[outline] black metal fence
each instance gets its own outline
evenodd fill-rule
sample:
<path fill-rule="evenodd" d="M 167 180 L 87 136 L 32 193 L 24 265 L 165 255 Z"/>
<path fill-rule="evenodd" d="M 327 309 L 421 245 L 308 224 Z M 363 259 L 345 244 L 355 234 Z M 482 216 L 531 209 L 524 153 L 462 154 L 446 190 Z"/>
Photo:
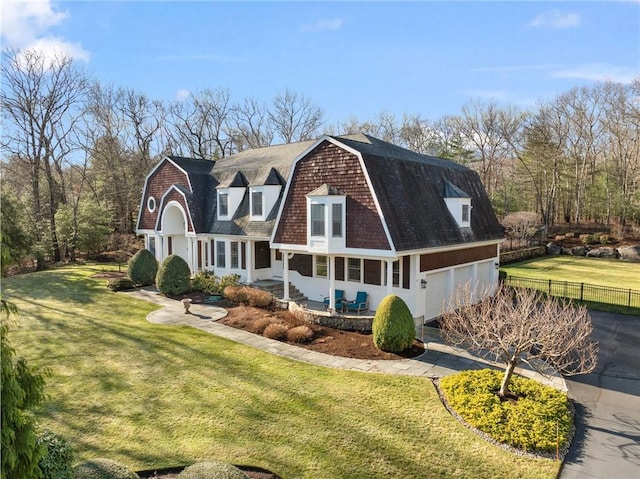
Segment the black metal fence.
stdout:
<path fill-rule="evenodd" d="M 509 286 L 535 289 L 543 292 L 551 296 L 573 299 L 579 301 L 609 304 L 622 306 L 628 308 L 640 308 L 640 291 L 625 288 L 609 287 L 584 283 L 530 278 L 514 276 L 508 276 L 502 280 Z"/>

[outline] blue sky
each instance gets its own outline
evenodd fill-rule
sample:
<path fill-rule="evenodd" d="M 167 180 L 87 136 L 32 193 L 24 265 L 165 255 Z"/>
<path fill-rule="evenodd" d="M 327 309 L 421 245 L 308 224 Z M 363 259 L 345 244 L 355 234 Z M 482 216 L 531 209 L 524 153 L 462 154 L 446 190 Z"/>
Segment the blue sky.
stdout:
<path fill-rule="evenodd" d="M 26 2 L 2 1 L 2 46 L 17 49 L 36 46 L 46 51 L 63 50 L 78 60 L 91 75 L 103 82 L 142 91 L 153 99 L 172 100 L 204 88 L 229 88 L 234 101 L 252 97 L 268 102 L 277 92 L 287 88 L 300 92 L 324 109 L 329 123 L 347 120 L 351 114 L 364 121 L 381 112 L 418 114 L 433 120 L 448 114 L 459 114 L 461 106 L 472 99 L 493 100 L 526 108 L 575 87 L 607 79 L 626 83 L 640 76 L 640 2 L 310 2 L 124 1 Z"/>

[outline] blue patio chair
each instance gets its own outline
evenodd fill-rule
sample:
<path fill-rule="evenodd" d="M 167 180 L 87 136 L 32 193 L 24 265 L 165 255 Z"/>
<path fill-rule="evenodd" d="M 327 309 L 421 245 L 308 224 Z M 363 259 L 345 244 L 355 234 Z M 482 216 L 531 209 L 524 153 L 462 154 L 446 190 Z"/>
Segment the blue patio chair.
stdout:
<path fill-rule="evenodd" d="M 362 311 L 368 311 L 368 294 L 362 291 L 358 291 L 355 300 L 346 302 L 345 307 L 348 312 L 355 311 L 358 315 Z"/>
<path fill-rule="evenodd" d="M 335 306 L 336 310 L 341 309 L 342 309 L 342 304 L 344 301 L 344 290 L 335 289 Z M 330 297 L 325 297 L 323 301 L 324 307 L 326 309 L 328 309 L 330 304 Z"/>

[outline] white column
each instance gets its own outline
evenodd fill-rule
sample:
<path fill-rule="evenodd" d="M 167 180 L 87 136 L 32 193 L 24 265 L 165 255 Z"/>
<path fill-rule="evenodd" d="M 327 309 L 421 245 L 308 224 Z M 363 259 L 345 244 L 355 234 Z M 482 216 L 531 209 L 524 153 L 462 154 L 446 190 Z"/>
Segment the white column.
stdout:
<path fill-rule="evenodd" d="M 335 297 L 335 256 L 328 256 L 329 280 L 329 310 L 333 312 L 336 310 Z"/>
<path fill-rule="evenodd" d="M 163 236 L 159 234 L 156 234 L 156 247 L 155 256 L 157 261 L 161 263 L 164 257 L 164 245 Z"/>
<path fill-rule="evenodd" d="M 251 240 L 247 240 L 246 245 L 245 251 L 246 257 L 245 261 L 246 263 L 246 283 L 251 284 L 253 281 L 253 258 L 254 242 Z"/>
<path fill-rule="evenodd" d="M 284 287 L 283 300 L 289 301 L 289 297 L 290 293 L 289 288 L 289 259 L 287 251 L 282 251 L 283 267 L 283 275 Z"/>
<path fill-rule="evenodd" d="M 391 295 L 393 290 L 393 260 L 386 260 L 387 272 L 387 288 L 386 295 Z"/>

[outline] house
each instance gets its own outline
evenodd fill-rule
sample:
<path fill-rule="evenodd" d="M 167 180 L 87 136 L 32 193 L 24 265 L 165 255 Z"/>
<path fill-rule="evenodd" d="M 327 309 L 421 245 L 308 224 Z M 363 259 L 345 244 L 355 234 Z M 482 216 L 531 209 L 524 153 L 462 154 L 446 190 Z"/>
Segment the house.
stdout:
<path fill-rule="evenodd" d="M 186 260 L 192 271 L 213 271 L 218 276 L 237 273 L 245 283 L 274 278 L 284 282 L 284 297 L 288 300 L 290 283 L 315 302 L 333 296 L 336 289 L 344 290 L 346 299 L 353 299 L 358 291 L 367 291 L 371 311 L 387 295 L 393 293 L 403 298 L 416 318 L 427 320 L 440 315 L 457 286 L 469 281 L 478 291 L 497 285 L 499 252 L 504 235 L 477 173 L 455 162 L 419 154 L 363 134 L 344 136 L 323 136 L 317 140 L 248 150 L 215 162 L 169 156 L 160 161 L 146 177 L 136 231 L 145 236 L 145 245 L 161 262 L 168 254 L 178 254 Z"/>

